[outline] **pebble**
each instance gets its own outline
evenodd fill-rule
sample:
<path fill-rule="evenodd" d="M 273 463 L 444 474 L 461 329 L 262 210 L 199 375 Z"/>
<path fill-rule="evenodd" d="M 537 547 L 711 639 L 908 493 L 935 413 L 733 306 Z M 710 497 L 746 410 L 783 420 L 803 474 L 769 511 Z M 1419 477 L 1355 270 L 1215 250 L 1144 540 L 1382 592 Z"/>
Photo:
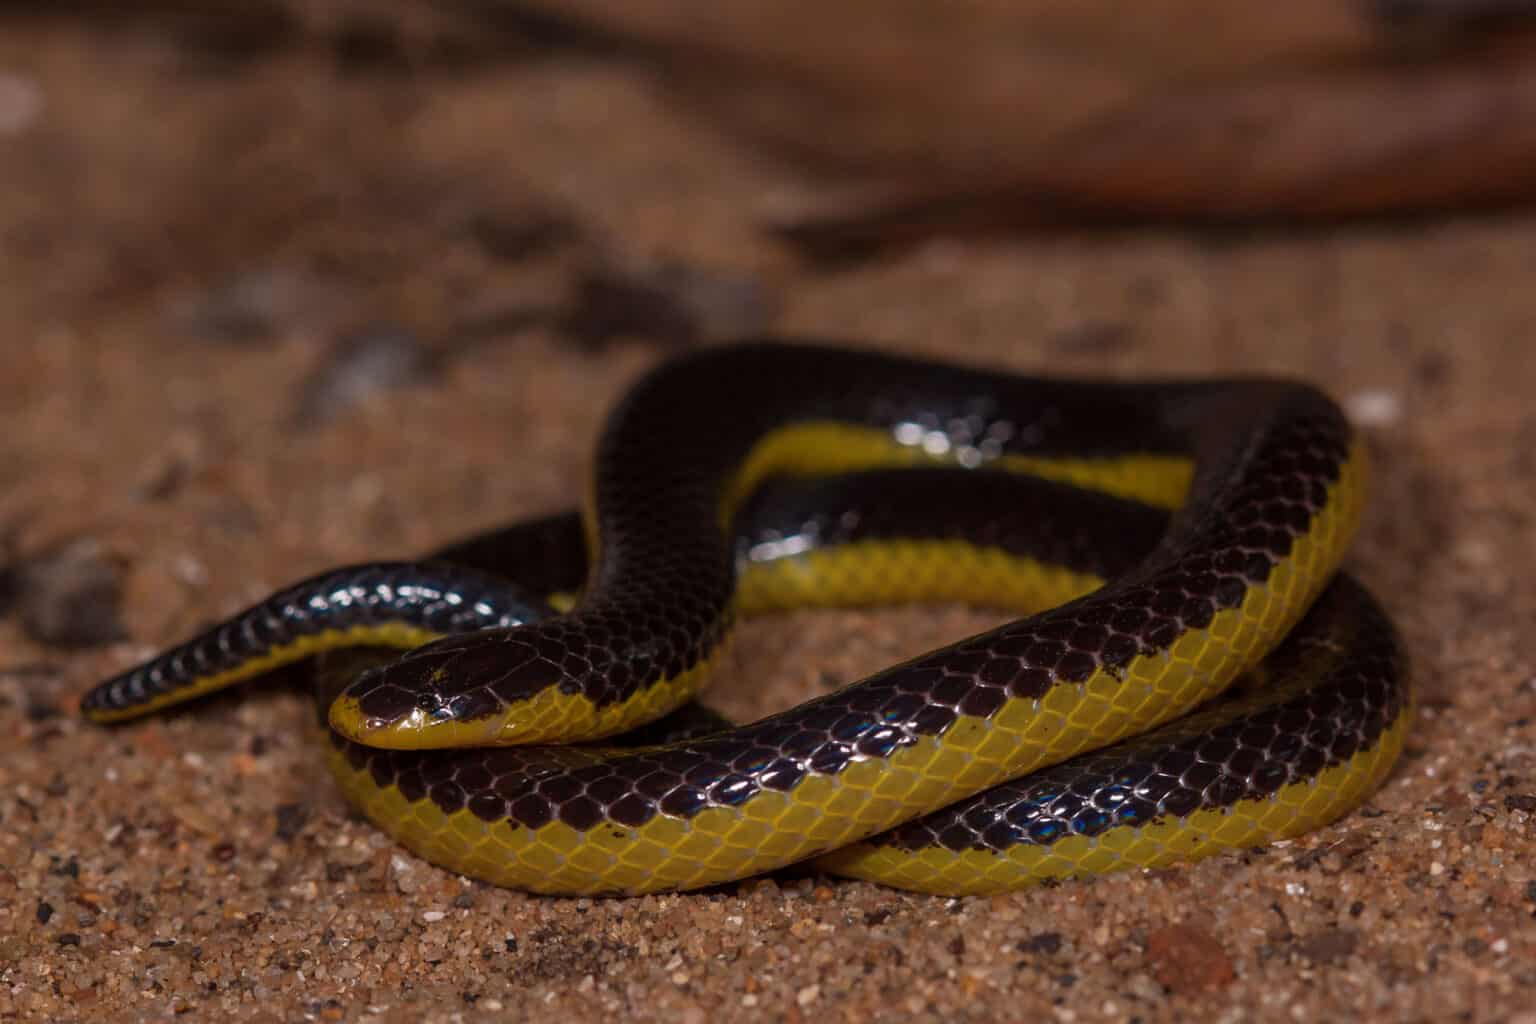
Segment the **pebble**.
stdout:
<path fill-rule="evenodd" d="M 1131 324 L 1120 321 L 1088 321 L 1058 333 L 1050 338 L 1049 343 L 1052 348 L 1065 354 L 1105 356 L 1134 347 L 1137 333 Z"/>
<path fill-rule="evenodd" d="M 634 268 L 603 266 L 588 272 L 579 282 L 569 309 L 561 321 L 561 330 L 579 346 L 591 350 L 601 349 L 620 338 L 640 337 L 669 345 L 687 345 L 746 337 L 763 332 L 776 318 L 780 300 L 755 276 L 664 260 L 653 266 Z"/>
<path fill-rule="evenodd" d="M 175 317 L 184 331 L 206 341 L 224 344 L 248 345 L 272 341 L 299 312 L 307 285 L 300 274 L 280 268 L 258 268 L 234 274 L 194 297 L 183 301 L 175 311 Z"/>
<path fill-rule="evenodd" d="M 44 107 L 43 91 L 35 80 L 17 73 L 0 71 L 0 136 L 18 135 L 30 128 L 39 120 Z"/>
<path fill-rule="evenodd" d="M 351 412 L 355 407 L 401 389 L 422 384 L 436 376 L 439 365 L 437 358 L 415 334 L 397 325 L 379 324 L 343 336 L 302 386 L 293 417 L 295 427 L 308 428 L 331 422 Z"/>
<path fill-rule="evenodd" d="M 29 637 L 41 643 L 71 648 L 93 647 L 121 641 L 128 636 L 121 620 L 122 571 L 100 542 L 87 536 L 21 561 L 9 572 L 11 600 Z"/>
<path fill-rule="evenodd" d="M 1316 962 L 1340 960 L 1349 956 L 1354 952 L 1359 942 L 1359 934 L 1353 930 L 1341 928 L 1329 928 L 1302 939 L 1295 944 L 1296 952 L 1307 959 Z"/>
<path fill-rule="evenodd" d="M 1396 393 L 1386 390 L 1374 389 L 1356 392 L 1345 400 L 1346 413 L 1358 425 L 1364 427 L 1383 428 L 1396 425 L 1402 419 L 1402 401 Z"/>
<path fill-rule="evenodd" d="M 1234 967 L 1222 943 L 1207 930 L 1196 925 L 1185 923 L 1161 927 L 1148 934 L 1146 955 L 1153 977 L 1170 992 L 1181 994 L 1222 989 L 1231 984 L 1236 978 Z"/>
<path fill-rule="evenodd" d="M 275 826 L 274 833 L 277 838 L 289 843 L 300 834 L 309 818 L 309 810 L 306 805 L 299 803 L 285 803 L 277 806 L 275 810 Z"/>

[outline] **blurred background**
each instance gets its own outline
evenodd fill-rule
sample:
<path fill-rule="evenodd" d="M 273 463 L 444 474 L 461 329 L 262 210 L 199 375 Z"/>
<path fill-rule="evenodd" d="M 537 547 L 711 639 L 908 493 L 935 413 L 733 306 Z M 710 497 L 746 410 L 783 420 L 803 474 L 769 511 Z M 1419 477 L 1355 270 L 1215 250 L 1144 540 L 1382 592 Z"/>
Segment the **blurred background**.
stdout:
<path fill-rule="evenodd" d="M 1396 222 L 1523 206 L 1536 187 L 1536 5 L 1525 0 L 1308 0 L 1253 6 L 1206 0 L 1044 2 L 1040 0 L 735 0 L 726 4 L 674 0 L 139 0 L 133 3 L 0 3 L 0 236 L 13 308 L 43 312 L 159 300 L 180 287 L 182 327 L 248 341 L 342 306 L 435 324 L 437 332 L 486 336 L 554 317 L 582 345 L 632 333 L 670 342 L 751 332 L 774 319 L 774 275 L 868 261 L 927 239 L 1154 225 L 1211 233 L 1316 229 L 1358 221 Z"/>

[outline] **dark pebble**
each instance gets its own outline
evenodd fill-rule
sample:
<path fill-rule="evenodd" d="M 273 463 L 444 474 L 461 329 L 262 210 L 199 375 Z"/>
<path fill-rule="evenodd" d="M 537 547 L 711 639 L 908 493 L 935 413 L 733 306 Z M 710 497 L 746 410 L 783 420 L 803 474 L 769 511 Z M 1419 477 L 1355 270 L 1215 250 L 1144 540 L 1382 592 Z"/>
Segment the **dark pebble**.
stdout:
<path fill-rule="evenodd" d="M 16 568 L 15 603 L 24 631 L 36 642 L 72 648 L 92 647 L 123 640 L 128 636 L 120 621 L 121 572 L 95 540 L 86 538 L 25 560 Z"/>
<path fill-rule="evenodd" d="M 1106 355 L 1124 351 L 1132 347 L 1135 342 L 1135 332 L 1131 325 L 1121 322 L 1097 321 L 1084 323 L 1060 332 L 1050 339 L 1049 344 L 1052 349 L 1065 354 Z"/>
<path fill-rule="evenodd" d="M 1536 795 L 1528 794 L 1509 794 L 1504 797 L 1504 806 L 1507 811 L 1520 811 L 1530 813 L 1536 813 Z"/>
<path fill-rule="evenodd" d="M 1018 952 L 1051 955 L 1059 953 L 1062 947 L 1062 936 L 1055 932 L 1041 932 L 1019 943 Z"/>
<path fill-rule="evenodd" d="M 291 841 L 299 835 L 309 818 L 309 810 L 305 805 L 298 803 L 285 803 L 276 808 L 276 825 L 275 834 L 278 839 L 285 841 Z"/>
<path fill-rule="evenodd" d="M 58 705 L 44 700 L 33 700 L 28 703 L 24 713 L 29 723 L 38 724 L 60 717 L 62 713 Z"/>
<path fill-rule="evenodd" d="M 1295 951 L 1304 958 L 1316 962 L 1336 961 L 1346 958 L 1356 949 L 1359 939 L 1358 934 L 1350 930 L 1339 928 L 1329 928 L 1300 940 L 1294 946 Z"/>
<path fill-rule="evenodd" d="M 280 270 L 263 269 L 239 273 L 217 284 L 184 305 L 176 314 L 184 331 L 208 342 L 247 345 L 267 342 L 280 333 L 282 324 L 293 316 L 298 307 L 304 284 L 297 275 Z"/>
<path fill-rule="evenodd" d="M 36 918 L 39 924 L 46 925 L 51 919 L 54 913 L 54 907 L 46 901 L 39 901 L 36 911 Z"/>
<path fill-rule="evenodd" d="M 234 844 L 229 842 L 218 843 L 214 848 L 212 852 L 215 860 L 222 863 L 232 861 L 236 855 L 236 848 Z"/>
<path fill-rule="evenodd" d="M 165 501 L 175 496 L 191 476 L 192 466 L 189 460 L 180 452 L 169 451 L 162 455 L 137 484 L 134 489 L 135 496 L 144 501 L 155 502 Z"/>
<path fill-rule="evenodd" d="M 425 382 L 435 375 L 439 365 L 436 356 L 416 335 L 402 327 L 382 323 L 344 336 L 302 387 L 294 415 L 295 425 L 303 429 L 330 422 L 348 413 L 357 406 L 385 394 Z"/>
<path fill-rule="evenodd" d="M 78 933 L 68 932 L 59 935 L 56 939 L 57 944 L 61 946 L 73 946 L 78 947 L 81 942 L 81 938 Z"/>
<path fill-rule="evenodd" d="M 513 212 L 483 211 L 468 222 L 469 234 L 486 254 L 496 260 L 511 262 L 527 259 L 579 237 L 579 229 L 574 222 L 549 210 L 532 208 Z"/>
<path fill-rule="evenodd" d="M 779 304 L 776 296 L 755 277 L 668 262 L 645 270 L 627 271 L 607 266 L 590 272 L 581 279 L 569 312 L 561 319 L 560 328 L 576 345 L 589 350 L 601 349 L 619 338 L 641 337 L 665 344 L 682 346 L 707 341 L 724 341 L 761 333 L 776 318 Z"/>

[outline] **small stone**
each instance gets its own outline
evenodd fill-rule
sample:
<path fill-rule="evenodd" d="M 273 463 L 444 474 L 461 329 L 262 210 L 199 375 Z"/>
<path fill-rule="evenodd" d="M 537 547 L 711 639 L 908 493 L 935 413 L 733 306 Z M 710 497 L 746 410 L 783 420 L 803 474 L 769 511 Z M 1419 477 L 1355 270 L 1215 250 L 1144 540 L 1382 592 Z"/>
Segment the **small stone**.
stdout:
<path fill-rule="evenodd" d="M 1402 402 L 1395 393 L 1384 390 L 1364 390 L 1349 396 L 1345 403 L 1348 416 L 1358 425 L 1368 427 L 1388 427 L 1400 422 L 1402 415 Z"/>
<path fill-rule="evenodd" d="M 435 376 L 439 364 L 433 352 L 411 332 L 401 326 L 382 324 L 360 330 L 341 338 L 327 358 L 304 384 L 296 408 L 293 421 L 297 427 L 310 427 L 333 421 L 362 404 L 376 399 L 385 394 L 422 383 Z"/>
<path fill-rule="evenodd" d="M 128 635 L 120 620 L 121 570 L 108 556 L 102 545 L 92 538 L 82 538 L 49 552 L 31 557 L 16 567 L 10 586 L 23 627 L 31 638 L 41 643 L 73 648 L 93 647 L 124 640 Z"/>
<path fill-rule="evenodd" d="M 1094 355 L 1105 355 L 1131 348 L 1136 338 L 1134 328 L 1128 323 L 1116 321 L 1089 321 L 1063 331 L 1049 340 L 1051 347 L 1063 353 Z"/>
<path fill-rule="evenodd" d="M 1206 930 L 1192 924 L 1174 924 L 1154 930 L 1147 937 L 1147 957 L 1151 974 L 1165 989 L 1177 994 L 1219 990 L 1232 983 L 1236 977 L 1232 962 L 1221 943 Z"/>
<path fill-rule="evenodd" d="M 248 345 L 267 342 L 279 334 L 284 324 L 297 318 L 308 285 L 298 274 L 278 268 L 258 268 L 237 273 L 217 283 L 200 294 L 181 303 L 172 315 L 184 332 L 208 341 L 227 344 Z"/>
<path fill-rule="evenodd" d="M 1018 951 L 1026 953 L 1032 953 L 1050 956 L 1059 953 L 1062 947 L 1062 936 L 1056 932 L 1042 932 L 1034 935 L 1018 944 Z"/>
<path fill-rule="evenodd" d="M 400 893 L 408 895 L 418 890 L 421 885 L 421 881 L 411 862 L 403 856 L 396 854 L 391 857 L 390 865 L 395 877 L 395 884 Z"/>
<path fill-rule="evenodd" d="M 34 79 L 10 72 L 0 72 L 0 136 L 17 135 L 29 128 L 38 120 L 44 106 L 42 89 Z"/>
<path fill-rule="evenodd" d="M 1294 948 L 1298 955 L 1314 962 L 1325 962 L 1342 960 L 1352 954 L 1358 945 L 1359 937 L 1357 933 L 1351 930 L 1340 928 L 1329 928 L 1298 941 Z"/>
<path fill-rule="evenodd" d="M 306 805 L 298 803 L 279 804 L 275 810 L 276 821 L 275 834 L 279 840 L 290 842 L 300 834 L 309 817 L 309 811 Z"/>
<path fill-rule="evenodd" d="M 745 337 L 764 331 L 777 315 L 779 301 L 759 279 L 741 273 L 704 268 L 665 260 L 654 265 L 628 268 L 605 265 L 584 276 L 561 327 L 581 348 L 598 350 L 621 338 L 640 337 L 678 346 Z"/>
<path fill-rule="evenodd" d="M 1505 796 L 1503 801 L 1505 809 L 1509 811 L 1518 811 L 1528 813 L 1536 813 L 1536 795 L 1530 794 L 1510 794 Z"/>
<path fill-rule="evenodd" d="M 819 998 L 820 992 L 820 986 L 817 984 L 812 984 L 801 989 L 797 992 L 796 999 L 797 1004 L 802 1007 L 807 1007 L 813 1003 Z"/>
<path fill-rule="evenodd" d="M 487 255 L 494 259 L 509 262 L 521 261 L 577 238 L 580 233 L 577 224 L 551 210 L 535 207 L 511 211 L 490 210 L 479 213 L 468 222 L 469 234 Z"/>

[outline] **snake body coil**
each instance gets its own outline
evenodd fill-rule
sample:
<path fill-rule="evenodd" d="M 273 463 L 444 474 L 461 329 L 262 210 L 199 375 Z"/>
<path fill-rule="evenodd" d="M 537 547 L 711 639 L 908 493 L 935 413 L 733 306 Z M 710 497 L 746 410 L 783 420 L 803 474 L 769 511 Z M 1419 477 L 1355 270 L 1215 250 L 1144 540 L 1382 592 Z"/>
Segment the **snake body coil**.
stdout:
<path fill-rule="evenodd" d="M 1297 833 L 1339 817 L 1376 788 L 1396 758 L 1411 714 L 1406 675 L 1392 628 L 1365 590 L 1334 573 L 1360 515 L 1364 449 L 1335 405 L 1310 386 L 1275 380 L 1125 382 L 1035 379 L 845 350 L 764 343 L 694 353 L 653 370 L 613 412 L 598 448 L 585 514 L 535 522 L 441 552 L 437 561 L 346 568 L 299 584 L 86 695 L 84 712 L 106 722 L 192 698 L 317 651 L 378 643 L 409 649 L 398 659 L 360 673 L 329 705 L 332 768 L 350 800 L 424 858 L 496 883 L 548 893 L 621 893 L 692 888 L 815 857 L 826 870 L 931 892 L 992 892 L 1044 878 L 1179 861 Z M 796 606 L 888 603 L 921 598 L 1016 607 L 1026 617 L 885 670 L 828 695 L 750 725 L 635 747 L 581 745 L 649 723 L 689 701 L 723 650 L 738 615 Z"/>

